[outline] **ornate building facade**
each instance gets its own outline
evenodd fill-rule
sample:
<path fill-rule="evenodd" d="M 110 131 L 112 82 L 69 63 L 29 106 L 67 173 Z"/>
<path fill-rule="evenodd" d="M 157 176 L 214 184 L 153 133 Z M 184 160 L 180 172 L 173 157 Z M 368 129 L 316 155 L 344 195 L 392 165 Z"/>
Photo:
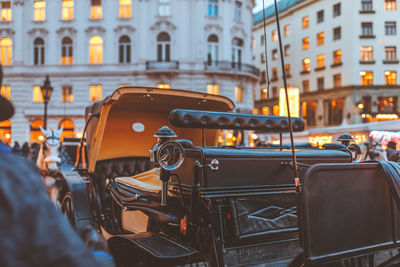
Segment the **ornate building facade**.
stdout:
<path fill-rule="evenodd" d="M 87 1 L 69 0 L 14 0 L 0 2 L 0 58 L 3 68 L 4 75 L 1 93 L 12 100 L 16 108 L 16 113 L 11 120 L 0 125 L 0 136 L 8 141 L 33 142 L 42 138 L 38 126 L 43 124 L 43 101 L 40 90 L 47 73 L 54 89 L 48 108 L 47 128 L 54 129 L 64 125 L 66 136 L 80 136 L 84 127 L 84 108 L 92 102 L 104 98 L 120 86 L 127 85 L 180 89 L 224 95 L 234 100 L 239 111 L 251 112 L 253 105 L 253 91 L 259 78 L 258 70 L 252 64 L 251 38 L 253 15 L 252 17 L 253 0 L 94 0 Z"/>

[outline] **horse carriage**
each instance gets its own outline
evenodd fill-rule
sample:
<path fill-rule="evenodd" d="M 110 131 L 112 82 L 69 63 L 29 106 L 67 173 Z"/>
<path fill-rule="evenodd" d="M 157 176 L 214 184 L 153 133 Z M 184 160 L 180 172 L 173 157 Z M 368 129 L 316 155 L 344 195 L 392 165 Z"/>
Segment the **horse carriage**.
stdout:
<path fill-rule="evenodd" d="M 289 130 L 288 117 L 282 117 L 232 113 L 234 106 L 231 100 L 221 96 L 178 90 L 167 90 L 151 88 L 126 87 L 117 89 L 111 96 L 86 108 L 87 168 L 59 172 L 62 187 L 59 196 L 62 210 L 77 230 L 89 224 L 93 226 L 107 238 L 109 247 L 118 266 L 318 266 L 362 256 L 373 266 L 379 262 L 371 256 L 397 247 L 400 236 L 398 175 L 400 168 L 393 164 L 381 164 L 377 162 L 355 163 L 348 147 L 338 144 L 319 149 L 296 148 L 297 164 L 293 161 L 291 148 L 263 147 L 256 148 L 217 145 L 218 135 L 224 129 L 266 132 L 285 132 Z M 304 120 L 292 117 L 293 131 L 304 130 Z M 396 256 L 383 259 L 379 264 L 394 262 Z M 299 171 L 299 178 L 293 176 L 295 165 Z"/>

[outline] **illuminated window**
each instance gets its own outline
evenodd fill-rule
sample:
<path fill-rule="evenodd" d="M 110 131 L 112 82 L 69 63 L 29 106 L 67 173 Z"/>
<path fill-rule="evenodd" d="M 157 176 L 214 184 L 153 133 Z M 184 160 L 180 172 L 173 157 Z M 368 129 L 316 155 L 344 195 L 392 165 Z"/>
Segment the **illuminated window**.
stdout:
<path fill-rule="evenodd" d="M 325 58 L 324 54 L 319 54 L 321 55 L 317 55 L 317 68 L 324 68 L 325 66 Z"/>
<path fill-rule="evenodd" d="M 207 93 L 210 94 L 219 95 L 219 85 L 212 84 L 208 84 L 210 85 L 207 85 Z"/>
<path fill-rule="evenodd" d="M 119 0 L 119 17 L 122 18 L 130 18 L 131 16 L 131 0 Z"/>
<path fill-rule="evenodd" d="M 164 89 L 170 89 L 170 84 L 157 84 L 157 88 Z"/>
<path fill-rule="evenodd" d="M 361 80 L 361 85 L 372 85 L 373 83 L 373 72 L 371 71 L 362 71 L 360 72 Z"/>
<path fill-rule="evenodd" d="M 62 40 L 61 53 L 62 54 L 61 61 L 62 64 L 73 64 L 73 46 L 72 39 L 68 37 L 64 37 Z"/>
<path fill-rule="evenodd" d="M 277 58 L 278 50 L 276 49 L 274 49 L 270 52 L 272 52 L 272 60 L 277 60 Z"/>
<path fill-rule="evenodd" d="M 397 81 L 397 75 L 396 71 L 386 71 L 384 72 L 385 76 L 385 85 L 396 85 Z"/>
<path fill-rule="evenodd" d="M 62 89 L 62 102 L 73 102 L 73 98 L 72 87 L 70 86 L 63 86 Z"/>
<path fill-rule="evenodd" d="M 171 15 L 170 4 L 170 0 L 159 0 L 159 4 L 158 8 L 159 16 L 169 16 Z"/>
<path fill-rule="evenodd" d="M 3 142 L 5 140 L 10 146 L 11 144 L 11 122 L 10 120 L 0 121 L 0 140 L 1 138 Z"/>
<path fill-rule="evenodd" d="M 273 30 L 272 33 L 272 37 L 271 37 L 273 42 L 277 41 L 278 39 L 278 35 L 277 30 Z"/>
<path fill-rule="evenodd" d="M 0 95 L 9 100 L 10 100 L 10 86 L 9 86 L 3 85 L 5 86 L 1 86 L 0 93 Z"/>
<path fill-rule="evenodd" d="M 264 107 L 261 108 L 261 111 L 262 115 L 269 115 L 269 107 L 264 106 Z"/>
<path fill-rule="evenodd" d="M 125 35 L 123 36 L 121 36 L 119 40 L 119 63 L 130 63 L 131 61 L 131 41 L 129 37 Z"/>
<path fill-rule="evenodd" d="M 365 37 L 369 37 L 373 36 L 373 24 L 369 22 L 367 23 L 361 23 L 362 36 Z"/>
<path fill-rule="evenodd" d="M 43 120 L 39 119 L 37 119 L 33 121 L 30 126 L 30 143 L 36 142 L 37 143 L 41 143 L 44 139 L 44 137 L 40 129 L 40 125 L 42 127 L 44 127 L 44 123 Z"/>
<path fill-rule="evenodd" d="M 260 95 L 261 99 L 267 99 L 267 88 L 263 88 L 262 90 L 261 88 Z"/>
<path fill-rule="evenodd" d="M 309 92 L 310 88 L 309 80 L 303 80 L 302 83 L 303 89 L 303 93 L 308 92 Z"/>
<path fill-rule="evenodd" d="M 45 10 L 46 8 L 46 2 L 44 1 L 34 1 L 34 21 L 44 21 L 46 18 Z"/>
<path fill-rule="evenodd" d="M 324 32 L 320 32 L 322 33 L 318 33 L 317 36 L 317 46 L 323 45 L 324 43 L 324 39 L 325 35 Z"/>
<path fill-rule="evenodd" d="M 91 85 L 90 88 L 90 101 L 92 102 L 97 101 L 102 99 L 102 86 L 100 85 Z"/>
<path fill-rule="evenodd" d="M 338 4 L 333 5 L 333 17 L 336 17 L 341 15 L 341 3 L 336 3 Z"/>
<path fill-rule="evenodd" d="M 284 56 L 290 56 L 290 45 L 285 45 L 284 48 Z"/>
<path fill-rule="evenodd" d="M 241 21 L 241 13 L 242 3 L 238 1 L 235 2 L 234 15 L 234 20 L 239 21 Z"/>
<path fill-rule="evenodd" d="M 391 46 L 389 47 L 385 47 L 385 60 L 390 61 L 398 60 L 397 59 L 396 47 L 395 46 Z"/>
<path fill-rule="evenodd" d="M 289 36 L 290 32 L 290 25 L 288 24 L 284 26 L 284 35 L 285 37 Z"/>
<path fill-rule="evenodd" d="M 243 88 L 241 87 L 236 86 L 235 89 L 235 101 L 239 103 L 243 102 Z"/>
<path fill-rule="evenodd" d="M 373 61 L 373 47 L 371 46 L 362 46 L 364 47 L 360 47 L 360 51 L 361 61 Z"/>
<path fill-rule="evenodd" d="M 45 62 L 45 55 L 44 50 L 45 52 L 44 46 L 44 42 L 42 38 L 36 38 L 34 41 L 34 65 L 43 65 Z"/>
<path fill-rule="evenodd" d="M 286 64 L 285 67 L 285 72 L 287 77 L 289 78 L 291 75 L 291 65 L 290 64 Z"/>
<path fill-rule="evenodd" d="M 62 20 L 72 20 L 74 17 L 74 1 L 72 0 L 62 0 Z"/>
<path fill-rule="evenodd" d="M 1 9 L 0 13 L 1 17 L 1 21 L 11 21 L 12 17 L 11 1 L 2 1 L 1 4 Z"/>
<path fill-rule="evenodd" d="M 333 75 L 333 83 L 334 87 L 341 87 L 341 74 L 337 74 Z"/>
<path fill-rule="evenodd" d="M 12 43 L 11 39 L 7 38 L 2 38 L 0 41 L 0 60 L 2 65 L 11 65 L 12 51 Z"/>
<path fill-rule="evenodd" d="M 309 16 L 306 16 L 302 18 L 302 27 L 303 29 L 307 29 L 309 26 Z"/>
<path fill-rule="evenodd" d="M 340 64 L 342 63 L 342 59 L 341 54 L 342 56 L 342 51 L 340 50 L 337 50 L 333 51 L 333 64 Z"/>
<path fill-rule="evenodd" d="M 161 32 L 157 37 L 157 61 L 170 61 L 170 37 L 168 33 L 164 32 Z"/>
<path fill-rule="evenodd" d="M 91 0 L 90 17 L 92 19 L 101 19 L 102 17 L 102 9 L 101 0 Z"/>
<path fill-rule="evenodd" d="M 385 0 L 384 5 L 386 11 L 395 11 L 396 9 L 396 0 Z"/>
<path fill-rule="evenodd" d="M 33 102 L 42 102 L 44 101 L 42 95 L 40 86 L 34 86 L 33 89 Z"/>
<path fill-rule="evenodd" d="M 63 127 L 63 131 L 61 137 L 62 142 L 64 139 L 64 137 L 75 137 L 74 126 L 74 122 L 68 119 L 64 119 L 59 123 L 58 128 L 59 128 Z"/>
<path fill-rule="evenodd" d="M 309 37 L 305 37 L 304 39 L 303 37 L 302 44 L 302 49 L 304 50 L 308 50 L 309 48 L 310 41 Z"/>
<path fill-rule="evenodd" d="M 342 123 L 343 119 L 343 115 L 344 99 L 342 98 L 336 98 L 338 99 L 325 100 L 324 103 L 326 112 L 325 115 L 325 122 L 329 125 L 339 125 Z"/>
<path fill-rule="evenodd" d="M 307 127 L 314 126 L 316 125 L 317 102 L 315 101 L 311 101 L 313 102 L 302 102 L 302 118 L 305 120 Z"/>
<path fill-rule="evenodd" d="M 385 22 L 385 34 L 388 35 L 396 35 L 396 23 L 395 21 L 391 21 L 389 22 Z"/>
<path fill-rule="evenodd" d="M 272 108 L 272 115 L 277 116 L 279 116 L 279 105 L 274 105 Z"/>
<path fill-rule="evenodd" d="M 317 12 L 317 23 L 322 23 L 324 20 L 324 10 L 321 10 Z"/>
<path fill-rule="evenodd" d="M 274 67 L 276 68 L 272 68 L 271 73 L 272 71 L 272 75 L 271 80 L 274 81 L 278 80 L 278 68 Z"/>
<path fill-rule="evenodd" d="M 208 0 L 208 4 L 207 15 L 210 16 L 217 17 L 218 15 L 218 0 Z"/>
<path fill-rule="evenodd" d="M 309 58 L 305 58 L 304 60 L 303 58 L 302 64 L 303 62 L 302 66 L 303 64 L 303 71 L 306 72 L 310 72 L 310 62 L 311 62 Z"/>
<path fill-rule="evenodd" d="M 207 42 L 207 61 L 208 65 L 217 65 L 219 57 L 219 40 L 217 36 L 213 34 L 209 36 Z"/>
<path fill-rule="evenodd" d="M 89 45 L 89 50 L 90 64 L 102 64 L 102 62 L 103 56 L 102 58 L 103 52 L 103 41 L 101 37 L 99 36 L 94 36 L 90 38 Z"/>

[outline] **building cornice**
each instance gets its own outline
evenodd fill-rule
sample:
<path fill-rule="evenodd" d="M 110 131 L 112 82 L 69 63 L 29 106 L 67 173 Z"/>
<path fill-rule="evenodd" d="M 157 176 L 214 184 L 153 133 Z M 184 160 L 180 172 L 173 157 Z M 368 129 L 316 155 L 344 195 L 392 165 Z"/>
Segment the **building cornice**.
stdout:
<path fill-rule="evenodd" d="M 135 28 L 130 25 L 120 25 L 115 28 L 114 27 L 114 32 L 117 33 L 125 32 L 126 33 L 131 33 L 135 32 Z"/>
<path fill-rule="evenodd" d="M 32 28 L 31 30 L 27 32 L 30 35 L 47 35 L 49 33 L 47 29 L 45 28 Z"/>
<path fill-rule="evenodd" d="M 77 32 L 78 31 L 74 28 L 72 27 L 62 27 L 60 28 L 55 32 L 59 35 L 75 35 Z"/>
<path fill-rule="evenodd" d="M 10 36 L 14 36 L 15 32 L 13 29 L 9 28 L 0 28 L 0 36 L 4 36 L 8 37 Z"/>
<path fill-rule="evenodd" d="M 171 22 L 165 19 L 161 19 L 157 21 L 150 27 L 151 32 L 152 31 L 162 31 L 160 30 L 171 31 L 169 32 L 176 30 L 176 26 Z"/>
<path fill-rule="evenodd" d="M 88 35 L 92 35 L 94 34 L 101 35 L 105 33 L 106 31 L 106 29 L 104 27 L 100 26 L 91 26 L 85 29 L 85 33 Z"/>

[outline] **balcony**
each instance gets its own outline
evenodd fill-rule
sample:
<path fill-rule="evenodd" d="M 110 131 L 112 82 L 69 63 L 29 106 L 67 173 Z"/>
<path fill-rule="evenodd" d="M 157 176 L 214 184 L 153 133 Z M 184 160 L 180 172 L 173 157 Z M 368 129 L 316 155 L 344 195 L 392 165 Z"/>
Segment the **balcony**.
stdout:
<path fill-rule="evenodd" d="M 147 71 L 158 72 L 174 72 L 179 70 L 179 61 L 147 61 L 146 64 L 146 69 Z"/>
<path fill-rule="evenodd" d="M 227 72 L 231 72 L 249 74 L 253 76 L 259 77 L 259 69 L 258 69 L 252 65 L 226 61 L 208 61 L 204 63 L 206 72 L 207 71 Z"/>

